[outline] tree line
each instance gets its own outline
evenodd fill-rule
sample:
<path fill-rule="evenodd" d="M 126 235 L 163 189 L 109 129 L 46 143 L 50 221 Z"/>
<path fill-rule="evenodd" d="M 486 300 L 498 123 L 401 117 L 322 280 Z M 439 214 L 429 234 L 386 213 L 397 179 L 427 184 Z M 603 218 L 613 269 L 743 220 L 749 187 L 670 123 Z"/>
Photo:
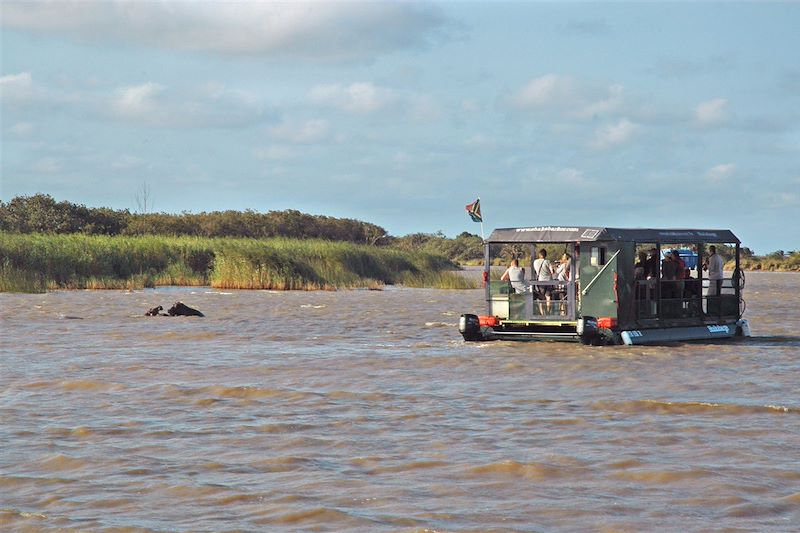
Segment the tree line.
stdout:
<path fill-rule="evenodd" d="M 353 219 L 306 214 L 296 210 L 271 211 L 262 213 L 251 210 L 239 211 L 234 210 L 193 213 L 170 214 L 164 213 L 133 213 L 126 209 L 94 208 L 65 201 L 58 202 L 49 195 L 38 194 L 31 196 L 18 196 L 7 202 L 0 201 L 0 231 L 19 233 L 69 234 L 76 233 L 91 235 L 167 235 L 182 236 L 264 238 L 279 237 L 341 241 L 373 245 L 389 244 L 390 239 L 385 229 L 377 225 Z"/>
<path fill-rule="evenodd" d="M 271 211 L 264 213 L 251 210 L 239 211 L 234 210 L 178 214 L 135 212 L 105 208 L 93 208 L 65 201 L 58 202 L 46 193 L 29 196 L 18 196 L 7 202 L 0 201 L 0 231 L 11 233 L 71 234 L 140 236 L 144 235 L 214 237 L 268 238 L 279 237 L 340 241 L 377 246 L 390 246 L 401 250 L 437 254 L 461 264 L 481 264 L 483 257 L 483 244 L 480 236 L 464 232 L 453 238 L 446 237 L 441 231 L 434 233 L 415 233 L 400 237 L 390 236 L 382 226 L 354 219 L 306 214 L 296 210 Z M 744 268 L 758 270 L 800 270 L 800 251 L 778 251 L 762 256 L 755 255 L 748 247 L 742 247 L 742 264 Z M 719 251 L 727 261 L 733 257 L 733 250 L 722 246 Z M 510 248 L 501 257 L 505 260 L 518 255 Z"/>

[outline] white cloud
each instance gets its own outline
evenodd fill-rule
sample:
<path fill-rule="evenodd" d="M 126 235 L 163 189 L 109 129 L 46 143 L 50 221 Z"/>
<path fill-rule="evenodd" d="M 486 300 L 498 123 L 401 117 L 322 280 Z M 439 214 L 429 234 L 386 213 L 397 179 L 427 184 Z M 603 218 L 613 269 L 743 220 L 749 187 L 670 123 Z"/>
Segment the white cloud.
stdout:
<path fill-rule="evenodd" d="M 794 192 L 782 191 L 778 191 L 776 192 L 771 192 L 767 193 L 767 200 L 769 204 L 769 207 L 781 209 L 788 208 L 795 208 L 800 207 L 800 195 Z"/>
<path fill-rule="evenodd" d="M 8 0 L 3 2 L 2 26 L 54 35 L 64 35 L 81 42 L 121 42 L 181 50 L 330 61 L 371 58 L 382 52 L 397 49 L 423 46 L 439 34 L 445 21 L 440 9 L 430 4 L 399 2 L 199 2 L 177 1 L 147 2 L 132 0 L 87 2 L 79 0 L 61 0 L 57 2 L 35 2 Z"/>
<path fill-rule="evenodd" d="M 272 138 L 288 142 L 301 144 L 318 142 L 327 138 L 330 132 L 330 125 L 328 121 L 321 119 L 313 119 L 302 121 L 285 121 L 269 128 L 269 134 Z"/>
<path fill-rule="evenodd" d="M 472 148 L 491 148 L 497 145 L 497 141 L 493 138 L 492 138 L 480 133 L 474 135 L 465 141 L 465 146 Z"/>
<path fill-rule="evenodd" d="M 253 150 L 253 156 L 257 159 L 261 160 L 280 161 L 290 159 L 296 157 L 296 150 L 288 146 L 282 145 L 272 145 L 264 147 L 258 147 Z"/>
<path fill-rule="evenodd" d="M 12 126 L 9 130 L 11 134 L 17 137 L 29 137 L 33 133 L 35 128 L 33 124 L 29 122 L 18 122 Z"/>
<path fill-rule="evenodd" d="M 106 103 L 106 109 L 99 111 L 115 119 L 167 127 L 229 127 L 255 123 L 265 118 L 266 114 L 255 97 L 241 91 L 231 91 L 221 84 L 212 83 L 195 87 L 171 89 L 154 82 L 147 82 L 141 84 L 121 87 L 115 90 Z"/>
<path fill-rule="evenodd" d="M 399 150 L 392 155 L 392 160 L 396 167 L 402 168 L 412 161 L 412 157 L 405 151 Z"/>
<path fill-rule="evenodd" d="M 108 119 L 167 127 L 228 127 L 256 123 L 270 117 L 257 97 L 244 91 L 231 90 L 221 83 L 208 83 L 195 86 L 168 87 L 152 81 L 105 90 L 85 86 L 67 91 L 59 87 L 47 87 L 37 83 L 29 72 L 0 77 L 0 94 L 4 106 L 11 104 L 18 108 L 34 109 L 38 113 L 52 113 L 72 111 L 84 116 L 91 115 Z M 11 131 L 21 135 L 22 130 Z"/>
<path fill-rule="evenodd" d="M 140 85 L 124 87 L 117 89 L 111 103 L 113 111 L 121 118 L 137 120 L 149 121 L 154 118 L 154 112 L 157 108 L 156 97 L 163 92 L 163 86 L 152 82 L 148 82 Z"/>
<path fill-rule="evenodd" d="M 617 122 L 600 128 L 596 130 L 594 139 L 591 143 L 592 147 L 600 149 L 608 148 L 626 143 L 640 130 L 640 126 L 632 122 L 625 117 Z"/>
<path fill-rule="evenodd" d="M 390 89 L 380 87 L 370 83 L 354 83 L 348 86 L 339 84 L 321 85 L 314 87 L 310 92 L 310 99 L 315 103 L 336 108 L 347 112 L 363 114 L 373 113 L 387 106 L 396 100 L 396 94 Z"/>
<path fill-rule="evenodd" d="M 58 159 L 51 157 L 44 157 L 33 163 L 32 170 L 37 173 L 46 174 L 55 174 L 60 172 L 62 168 L 62 164 Z"/>
<path fill-rule="evenodd" d="M 33 84 L 33 79 L 30 72 L 22 72 L 17 74 L 11 74 L 0 77 L 0 98 L 3 102 L 7 101 L 14 102 L 22 102 L 34 99 L 36 90 Z"/>
<path fill-rule="evenodd" d="M 18 108 L 29 107 L 35 108 L 40 112 L 44 111 L 48 113 L 60 106 L 69 106 L 79 104 L 82 95 L 71 88 L 58 87 L 54 89 L 43 85 L 36 79 L 32 73 L 27 71 L 15 74 L 10 74 L 0 77 L 0 100 L 3 105 L 12 104 Z"/>
<path fill-rule="evenodd" d="M 714 182 L 719 183 L 728 181 L 735 171 L 737 167 L 733 164 L 727 163 L 729 164 L 719 164 L 709 169 L 706 173 L 707 177 Z"/>
<path fill-rule="evenodd" d="M 443 114 L 442 106 L 432 97 L 425 95 L 418 95 L 410 98 L 410 114 L 414 119 L 422 121 L 434 121 L 440 119 Z"/>
<path fill-rule="evenodd" d="M 576 88 L 575 81 L 571 78 L 566 76 L 550 73 L 537 78 L 533 79 L 511 96 L 510 102 L 516 107 L 521 108 L 531 108 L 549 106 L 562 103 L 574 95 Z"/>
<path fill-rule="evenodd" d="M 566 168 L 559 171 L 557 178 L 557 183 L 559 186 L 578 187 L 586 187 L 590 182 L 585 178 L 585 173 L 581 170 L 573 168 Z"/>
<path fill-rule="evenodd" d="M 592 119 L 598 116 L 612 116 L 622 112 L 625 104 L 624 86 L 617 84 L 603 86 L 568 76 L 550 73 L 533 79 L 509 97 L 508 102 L 512 107 L 526 111 L 544 113 L 554 113 L 573 119 Z"/>
<path fill-rule="evenodd" d="M 468 112 L 475 112 L 480 110 L 480 106 L 475 99 L 463 99 L 461 103 L 461 110 Z"/>
<path fill-rule="evenodd" d="M 143 166 L 144 161 L 140 158 L 135 156 L 127 155 L 122 155 L 113 160 L 110 164 L 112 169 L 123 171 L 127 171 L 139 168 Z"/>
<path fill-rule="evenodd" d="M 12 87 L 29 87 L 32 83 L 32 77 L 30 72 L 24 72 L 17 74 L 11 74 L 0 77 L 0 88 L 6 89 Z"/>
<path fill-rule="evenodd" d="M 726 108 L 729 100 L 722 98 L 716 98 L 697 105 L 694 111 L 694 117 L 696 122 L 702 126 L 712 126 L 721 124 L 727 120 Z"/>
<path fill-rule="evenodd" d="M 607 94 L 596 100 L 587 103 L 576 111 L 577 116 L 590 118 L 599 115 L 609 114 L 615 112 L 620 109 L 623 103 L 623 94 L 624 90 L 622 85 L 615 84 L 607 88 Z"/>

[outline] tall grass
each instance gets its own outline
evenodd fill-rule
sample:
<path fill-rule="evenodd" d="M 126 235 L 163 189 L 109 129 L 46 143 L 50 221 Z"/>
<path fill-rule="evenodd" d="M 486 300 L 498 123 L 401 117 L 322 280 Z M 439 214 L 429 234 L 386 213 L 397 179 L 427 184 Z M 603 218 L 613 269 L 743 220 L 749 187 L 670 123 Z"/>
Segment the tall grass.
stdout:
<path fill-rule="evenodd" d="M 0 292 L 11 292 L 40 293 L 45 292 L 47 287 L 45 277 L 36 272 L 31 272 L 15 268 L 7 258 L 0 263 Z"/>
<path fill-rule="evenodd" d="M 218 288 L 315 290 L 355 287 L 374 287 L 386 284 L 456 288 L 473 286 L 461 277 L 446 271 L 456 268 L 450 261 L 438 255 L 346 243 L 317 240 L 273 239 L 216 239 L 189 237 L 146 236 L 142 237 L 21 234 L 0 233 L 0 291 L 40 292 L 50 288 L 138 288 L 162 285 L 211 285 Z"/>

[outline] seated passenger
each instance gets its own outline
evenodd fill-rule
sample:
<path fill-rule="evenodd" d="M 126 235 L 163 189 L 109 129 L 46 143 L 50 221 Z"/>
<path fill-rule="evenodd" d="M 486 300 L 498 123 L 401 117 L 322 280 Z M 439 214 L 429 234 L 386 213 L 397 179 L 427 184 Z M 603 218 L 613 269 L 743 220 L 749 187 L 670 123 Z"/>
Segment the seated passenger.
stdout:
<path fill-rule="evenodd" d="M 526 292 L 527 288 L 527 285 L 524 279 L 525 273 L 525 269 L 519 267 L 519 263 L 517 259 L 512 259 L 511 264 L 501 276 L 501 281 L 506 281 L 510 282 L 511 286 L 517 294 Z"/>

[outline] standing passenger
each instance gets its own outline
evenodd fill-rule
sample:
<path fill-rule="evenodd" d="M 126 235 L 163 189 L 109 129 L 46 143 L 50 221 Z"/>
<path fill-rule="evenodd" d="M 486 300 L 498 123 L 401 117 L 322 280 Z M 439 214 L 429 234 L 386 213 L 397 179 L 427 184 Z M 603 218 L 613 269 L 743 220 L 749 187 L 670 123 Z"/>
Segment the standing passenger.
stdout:
<path fill-rule="evenodd" d="M 567 312 L 568 284 L 571 280 L 571 257 L 569 253 L 564 253 L 556 270 L 556 279 L 563 284 L 559 285 L 557 298 L 562 301 L 561 308 L 561 314 L 566 316 Z"/>
<path fill-rule="evenodd" d="M 684 281 L 683 281 L 686 276 L 686 268 L 684 260 L 680 256 L 679 250 L 672 250 L 673 260 L 677 263 L 676 280 L 676 293 L 677 293 L 676 297 L 683 298 L 685 285 Z"/>
<path fill-rule="evenodd" d="M 721 293 L 724 263 L 722 258 L 716 252 L 716 246 L 712 245 L 709 246 L 710 256 L 703 266 L 703 270 L 708 270 L 708 278 L 710 281 L 708 293 L 708 296 L 719 296 Z"/>
<path fill-rule="evenodd" d="M 638 300 L 645 299 L 646 287 L 642 280 L 647 280 L 647 265 L 648 259 L 646 251 L 640 251 L 638 254 L 638 259 L 634 266 L 635 293 Z"/>
<path fill-rule="evenodd" d="M 539 251 L 539 258 L 534 261 L 533 266 L 534 276 L 537 281 L 552 281 L 554 270 L 549 260 L 547 260 L 547 252 L 544 248 Z M 546 308 L 547 314 L 549 314 L 551 305 L 553 287 L 550 285 L 538 285 L 539 298 L 547 301 Z M 544 315 L 545 311 L 544 307 L 540 302 L 540 314 Z"/>
<path fill-rule="evenodd" d="M 570 281 L 571 273 L 570 266 L 571 258 L 570 254 L 564 253 L 560 261 L 555 273 L 557 281 L 566 282 Z"/>
<path fill-rule="evenodd" d="M 658 252 L 657 248 L 651 248 L 649 252 L 647 260 L 645 264 L 645 279 L 658 279 Z"/>
<path fill-rule="evenodd" d="M 672 253 L 668 253 L 665 257 L 661 264 L 662 284 L 662 299 L 671 299 L 676 297 L 675 290 L 675 281 L 677 278 L 678 265 Z"/>

